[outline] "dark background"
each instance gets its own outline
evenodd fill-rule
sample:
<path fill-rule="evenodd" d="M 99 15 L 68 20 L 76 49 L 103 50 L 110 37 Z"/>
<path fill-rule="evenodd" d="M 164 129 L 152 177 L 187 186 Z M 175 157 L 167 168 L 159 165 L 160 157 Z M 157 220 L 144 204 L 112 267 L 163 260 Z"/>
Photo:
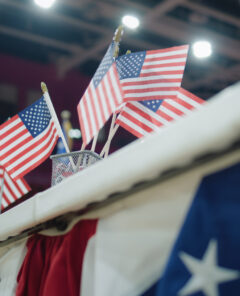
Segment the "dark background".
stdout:
<path fill-rule="evenodd" d="M 127 49 L 137 51 L 163 48 L 185 44 L 191 44 L 200 39 L 206 39 L 212 43 L 213 53 L 211 57 L 204 59 L 198 59 L 193 56 L 191 48 L 188 58 L 182 86 L 205 100 L 240 79 L 240 2 L 236 0 L 136 0 L 107 1 L 93 0 L 57 0 L 53 7 L 48 10 L 39 8 L 32 0 L 0 0 L 0 124 L 9 118 L 41 96 L 40 82 L 45 81 L 48 87 L 51 98 L 59 117 L 62 110 L 66 109 L 72 111 L 72 123 L 74 128 L 79 128 L 76 107 L 81 97 L 105 52 L 122 17 L 126 14 L 133 14 L 139 17 L 141 26 L 136 30 L 125 29 L 120 48 L 120 54 L 125 53 Z M 33 190 L 27 197 L 32 195 L 49 187 L 51 178 L 51 162 L 49 159 L 25 177 Z M 111 151 L 116 150 L 135 139 L 131 134 L 120 129 L 111 146 Z M 107 135 L 109 123 L 102 132 L 97 147 L 97 152 L 101 150 Z M 74 150 L 80 149 L 81 141 L 75 139 Z"/>

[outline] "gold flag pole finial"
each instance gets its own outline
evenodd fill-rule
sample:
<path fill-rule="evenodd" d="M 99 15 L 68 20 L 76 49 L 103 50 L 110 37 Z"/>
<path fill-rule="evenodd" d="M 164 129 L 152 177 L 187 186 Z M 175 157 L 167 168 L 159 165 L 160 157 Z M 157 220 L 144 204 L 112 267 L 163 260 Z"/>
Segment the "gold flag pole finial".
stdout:
<path fill-rule="evenodd" d="M 43 94 L 47 92 L 48 92 L 47 85 L 43 82 L 41 82 L 41 87 Z"/>
<path fill-rule="evenodd" d="M 116 58 L 118 57 L 119 51 L 119 43 L 121 39 L 121 37 L 123 33 L 123 26 L 121 25 L 120 24 L 115 33 L 115 35 L 113 39 L 117 44 L 115 48 L 113 56 Z"/>

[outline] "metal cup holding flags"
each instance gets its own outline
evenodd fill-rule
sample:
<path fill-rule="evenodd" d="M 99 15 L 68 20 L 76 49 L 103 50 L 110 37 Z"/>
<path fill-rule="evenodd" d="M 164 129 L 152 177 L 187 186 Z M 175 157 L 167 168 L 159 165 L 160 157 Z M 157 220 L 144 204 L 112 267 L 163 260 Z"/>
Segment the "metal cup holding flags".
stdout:
<path fill-rule="evenodd" d="M 80 171 L 89 166 L 102 159 L 98 154 L 92 151 L 84 150 L 83 151 L 79 151 L 68 153 L 58 154 L 50 156 L 52 160 L 52 174 L 51 185 L 53 186 L 59 183 L 66 178 Z"/>

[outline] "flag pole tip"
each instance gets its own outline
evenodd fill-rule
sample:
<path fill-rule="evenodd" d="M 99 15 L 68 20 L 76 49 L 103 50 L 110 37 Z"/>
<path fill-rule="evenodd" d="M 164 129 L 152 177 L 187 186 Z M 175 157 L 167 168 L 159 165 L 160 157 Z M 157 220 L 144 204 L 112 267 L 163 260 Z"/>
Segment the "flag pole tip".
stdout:
<path fill-rule="evenodd" d="M 41 82 L 41 88 L 43 93 L 46 93 L 48 90 L 46 84 L 43 82 Z"/>
<path fill-rule="evenodd" d="M 119 25 L 115 33 L 114 40 L 116 42 L 120 42 L 121 37 L 123 32 L 123 25 Z"/>

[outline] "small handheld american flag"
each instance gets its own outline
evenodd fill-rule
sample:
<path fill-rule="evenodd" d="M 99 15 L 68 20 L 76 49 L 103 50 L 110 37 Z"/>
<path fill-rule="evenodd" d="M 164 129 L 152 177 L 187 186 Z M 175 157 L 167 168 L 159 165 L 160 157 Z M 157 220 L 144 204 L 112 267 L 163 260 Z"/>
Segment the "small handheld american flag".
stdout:
<path fill-rule="evenodd" d="M 178 119 L 190 113 L 195 109 L 201 108 L 202 105 L 205 101 L 182 88 L 179 88 L 176 100 L 170 100 L 167 99 L 163 100 L 154 100 L 138 101 L 128 102 L 123 109 L 115 122 L 139 138 L 145 136 L 150 133 L 158 130 L 162 127 L 167 126 L 173 121 Z"/>
<path fill-rule="evenodd" d="M 167 97 L 170 99 L 175 99 L 182 80 L 188 52 L 188 45 L 184 45 L 171 48 L 139 52 L 128 54 L 121 56 L 116 60 L 117 69 L 124 95 L 124 101 L 157 100 L 164 99 Z"/>
<path fill-rule="evenodd" d="M 19 178 L 17 181 L 13 180 L 5 170 L 4 167 L 0 166 L 0 182 L 1 202 L 1 210 L 5 209 L 7 207 L 21 197 L 29 192 L 31 189 L 27 183 L 23 178 Z"/>
<path fill-rule="evenodd" d="M 0 126 L 0 161 L 10 176 L 15 180 L 20 178 L 39 165 L 50 155 L 58 139 L 58 133 L 45 100 L 43 96 L 40 99 L 16 115 Z"/>

